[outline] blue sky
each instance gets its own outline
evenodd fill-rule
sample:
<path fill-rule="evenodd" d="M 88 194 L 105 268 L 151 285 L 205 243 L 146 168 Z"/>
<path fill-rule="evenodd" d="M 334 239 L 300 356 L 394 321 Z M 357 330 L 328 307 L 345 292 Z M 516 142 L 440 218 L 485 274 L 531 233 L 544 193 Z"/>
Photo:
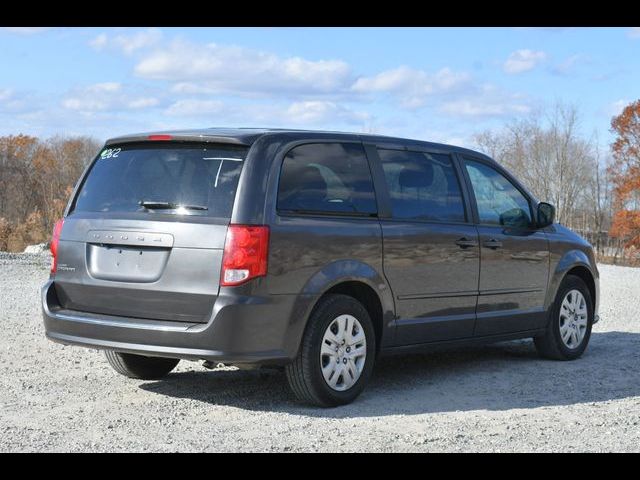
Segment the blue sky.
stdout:
<path fill-rule="evenodd" d="M 560 102 L 576 105 L 582 118 L 581 129 L 585 137 L 597 133 L 600 143 L 610 143 L 609 121 L 625 104 L 640 97 L 640 27 L 617 28 L 0 28 L 0 134 L 65 135 L 92 135 L 101 140 L 120 134 L 161 129 L 219 126 L 263 126 L 328 129 L 379 133 L 472 146 L 473 133 L 496 128 Z"/>

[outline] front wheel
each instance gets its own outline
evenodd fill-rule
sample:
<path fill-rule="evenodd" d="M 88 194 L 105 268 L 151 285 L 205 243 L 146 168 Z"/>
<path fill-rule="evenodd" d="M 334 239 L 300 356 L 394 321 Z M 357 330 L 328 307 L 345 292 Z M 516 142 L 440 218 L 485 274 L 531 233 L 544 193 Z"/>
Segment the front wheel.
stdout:
<path fill-rule="evenodd" d="M 594 308 L 590 292 L 584 281 L 576 276 L 568 275 L 561 284 L 554 304 L 551 311 L 546 333 L 533 339 L 539 354 L 543 357 L 558 360 L 572 360 L 580 357 L 587 347 L 590 337 L 594 316 Z"/>
<path fill-rule="evenodd" d="M 105 355 L 109 363 L 115 371 L 130 378 L 149 380 L 162 378 L 172 371 L 179 362 L 179 359 L 155 357 L 151 357 L 112 351 L 106 350 Z"/>
<path fill-rule="evenodd" d="M 320 301 L 309 319 L 298 354 L 294 361 L 286 367 L 286 375 L 291 388 L 298 399 L 309 404 L 326 407 L 336 406 L 350 403 L 362 392 L 372 373 L 376 349 L 374 328 L 368 312 L 361 303 L 349 296 L 336 294 L 327 296 Z"/>

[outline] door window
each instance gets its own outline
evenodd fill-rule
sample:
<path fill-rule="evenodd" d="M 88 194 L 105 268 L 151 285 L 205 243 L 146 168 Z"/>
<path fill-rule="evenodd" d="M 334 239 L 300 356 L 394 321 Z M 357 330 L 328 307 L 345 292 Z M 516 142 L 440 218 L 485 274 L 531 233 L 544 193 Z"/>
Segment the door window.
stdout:
<path fill-rule="evenodd" d="M 527 199 L 508 179 L 496 170 L 480 162 L 465 159 L 464 163 L 470 179 L 475 196 L 480 224 L 499 225 L 513 227 L 529 227 L 532 222 L 531 210 Z"/>
<path fill-rule="evenodd" d="M 450 156 L 444 154 L 378 149 L 392 205 L 393 217 L 399 219 L 442 222 L 465 222 L 465 211 L 460 186 Z"/>

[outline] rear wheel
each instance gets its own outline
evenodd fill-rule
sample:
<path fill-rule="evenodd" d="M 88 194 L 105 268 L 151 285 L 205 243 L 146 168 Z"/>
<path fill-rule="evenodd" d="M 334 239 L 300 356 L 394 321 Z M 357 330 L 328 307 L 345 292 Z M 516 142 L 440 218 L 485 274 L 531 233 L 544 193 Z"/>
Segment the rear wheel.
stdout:
<path fill-rule="evenodd" d="M 572 360 L 581 356 L 587 347 L 590 337 L 594 315 L 593 304 L 589 289 L 581 278 L 569 274 L 561 284 L 554 304 L 551 310 L 551 316 L 549 320 L 546 333 L 541 336 L 534 338 L 536 348 L 541 356 L 552 359 L 561 360 Z"/>
<path fill-rule="evenodd" d="M 151 357 L 112 351 L 106 350 L 105 355 L 109 363 L 115 371 L 130 378 L 142 379 L 146 380 L 162 378 L 172 371 L 179 362 L 179 359 L 156 357 Z"/>
<path fill-rule="evenodd" d="M 367 311 L 362 304 L 350 296 L 342 295 L 328 295 L 320 301 L 309 319 L 298 354 L 295 360 L 285 368 L 289 384 L 297 398 L 306 403 L 319 406 L 328 407 L 350 403 L 362 392 L 371 375 L 376 352 L 375 335 L 372 322 Z"/>

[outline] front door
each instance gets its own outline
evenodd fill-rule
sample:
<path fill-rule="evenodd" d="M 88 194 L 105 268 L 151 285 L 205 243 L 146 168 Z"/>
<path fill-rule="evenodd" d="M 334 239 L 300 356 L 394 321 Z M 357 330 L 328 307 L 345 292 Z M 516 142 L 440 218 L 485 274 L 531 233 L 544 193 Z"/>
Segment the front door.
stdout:
<path fill-rule="evenodd" d="M 396 344 L 407 345 L 471 337 L 473 333 L 479 277 L 479 249 L 477 229 L 468 218 L 457 170 L 450 155 L 442 153 L 415 152 L 402 150 L 378 149 L 392 209 L 392 218 L 382 219 L 384 271 L 394 295 L 397 317 Z"/>
<path fill-rule="evenodd" d="M 502 172 L 487 163 L 466 157 L 463 162 L 472 188 L 477 210 L 481 260 L 480 281 L 475 336 L 481 336 L 530 330 L 540 327 L 545 319 L 544 306 L 549 267 L 549 254 L 548 243 L 545 233 L 535 228 L 530 201 Z"/>

